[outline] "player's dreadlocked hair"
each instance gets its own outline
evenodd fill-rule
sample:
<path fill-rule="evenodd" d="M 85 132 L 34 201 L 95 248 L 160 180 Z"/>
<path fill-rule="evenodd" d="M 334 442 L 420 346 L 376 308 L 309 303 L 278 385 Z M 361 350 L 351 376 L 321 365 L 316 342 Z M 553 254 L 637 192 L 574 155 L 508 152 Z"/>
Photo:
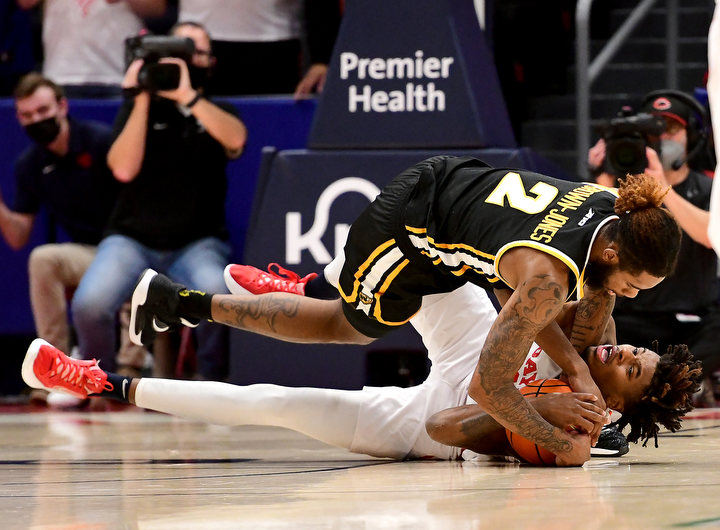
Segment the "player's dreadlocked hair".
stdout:
<path fill-rule="evenodd" d="M 656 371 L 647 390 L 639 403 L 618 421 L 618 426 L 621 431 L 628 423 L 631 428 L 627 440 L 636 443 L 642 437 L 645 447 L 650 438 L 654 438 L 656 448 L 659 423 L 672 432 L 677 431 L 681 425 L 681 417 L 693 409 L 692 396 L 699 390 L 702 379 L 702 366 L 700 361 L 693 358 L 686 345 L 668 346 L 665 354 L 660 357 Z"/>
<path fill-rule="evenodd" d="M 615 211 L 619 216 L 619 220 L 609 225 L 606 233 L 610 240 L 618 244 L 621 269 L 637 274 L 645 271 L 656 277 L 666 277 L 674 270 L 680 246 L 681 230 L 671 213 L 661 206 L 663 199 L 669 190 L 664 188 L 651 176 L 645 174 L 631 175 L 619 180 L 618 198 L 615 203 Z"/>

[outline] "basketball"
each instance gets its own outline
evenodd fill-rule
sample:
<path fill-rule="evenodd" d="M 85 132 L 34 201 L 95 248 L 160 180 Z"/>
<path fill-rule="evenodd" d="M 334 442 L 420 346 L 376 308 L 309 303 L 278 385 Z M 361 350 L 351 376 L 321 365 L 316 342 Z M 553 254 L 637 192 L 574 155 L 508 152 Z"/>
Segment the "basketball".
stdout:
<path fill-rule="evenodd" d="M 555 454 L 543 448 L 521 436 L 506 429 L 506 435 L 511 446 L 516 453 L 524 460 L 529 463 L 537 465 L 555 465 Z M 573 391 L 565 382 L 555 379 L 542 379 L 530 382 L 527 386 L 520 389 L 521 394 L 526 397 L 534 397 L 545 394 L 556 393 L 567 393 Z"/>

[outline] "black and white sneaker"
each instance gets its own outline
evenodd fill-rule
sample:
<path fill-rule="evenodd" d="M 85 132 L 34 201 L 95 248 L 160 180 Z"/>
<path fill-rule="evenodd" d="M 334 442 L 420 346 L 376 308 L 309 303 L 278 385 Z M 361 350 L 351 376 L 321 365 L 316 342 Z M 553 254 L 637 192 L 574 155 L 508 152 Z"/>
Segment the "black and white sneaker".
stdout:
<path fill-rule="evenodd" d="M 148 345 L 152 343 L 157 332 L 167 331 L 171 326 L 180 325 L 195 327 L 199 324 L 199 320 L 183 318 L 177 315 L 177 311 L 180 291 L 186 290 L 185 286 L 175 282 L 151 269 L 146 269 L 141 275 L 134 290 L 131 301 L 131 315 L 129 328 L 130 340 L 137 345 Z"/>
<path fill-rule="evenodd" d="M 618 428 L 616 424 L 611 424 L 603 427 L 595 447 L 591 447 L 591 456 L 602 457 L 619 457 L 628 453 L 629 449 L 629 444 L 626 438 Z"/>

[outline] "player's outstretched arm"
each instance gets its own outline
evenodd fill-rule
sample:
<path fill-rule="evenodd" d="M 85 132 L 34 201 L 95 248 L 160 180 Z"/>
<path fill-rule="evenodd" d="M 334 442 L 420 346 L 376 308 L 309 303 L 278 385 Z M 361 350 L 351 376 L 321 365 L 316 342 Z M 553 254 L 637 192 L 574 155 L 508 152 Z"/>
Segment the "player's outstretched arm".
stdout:
<path fill-rule="evenodd" d="M 480 454 L 493 455 L 513 455 L 505 434 L 505 429 L 478 405 L 472 404 L 446 409 L 436 413 L 426 421 L 426 429 L 429 435 L 433 440 L 446 445 L 465 448 Z"/>
<path fill-rule="evenodd" d="M 530 346 L 538 333 L 551 323 L 562 309 L 568 291 L 567 270 L 560 261 L 535 251 L 516 249 L 511 260 L 506 256 L 500 264 L 501 274 L 516 288 L 500 312 L 488 335 L 469 389 L 470 396 L 502 425 L 558 455 L 557 462 L 561 465 L 577 465 L 589 460 L 589 444 L 587 451 L 583 444 L 576 444 L 571 436 L 546 422 L 524 399 L 513 385 L 514 374 L 522 363 Z"/>
<path fill-rule="evenodd" d="M 443 410 L 430 417 L 426 422 L 426 430 L 433 440 L 448 445 L 466 448 L 480 454 L 497 455 L 514 455 L 509 446 L 504 428 L 481 408 L 477 405 L 466 405 Z M 586 431 L 591 429 L 597 419 L 602 417 L 604 411 L 595 404 L 596 397 L 592 394 L 572 393 L 559 393 L 526 398 L 542 417 L 554 426 L 564 430 L 579 428 Z"/>

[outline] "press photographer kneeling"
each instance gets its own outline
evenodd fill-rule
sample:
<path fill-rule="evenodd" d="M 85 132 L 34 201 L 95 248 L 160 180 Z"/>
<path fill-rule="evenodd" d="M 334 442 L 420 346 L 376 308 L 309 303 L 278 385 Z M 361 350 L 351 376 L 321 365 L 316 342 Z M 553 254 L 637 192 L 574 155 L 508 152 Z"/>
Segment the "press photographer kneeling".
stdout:
<path fill-rule="evenodd" d="M 157 269 L 195 289 L 212 292 L 225 292 L 223 270 L 230 257 L 225 221 L 226 169 L 228 159 L 240 156 L 248 133 L 232 105 L 212 102 L 205 96 L 204 87 L 213 65 L 209 36 L 202 26 L 185 22 L 174 27 L 171 37 L 144 37 L 128 39 L 127 48 L 129 64 L 123 84 L 126 99 L 116 118 L 114 136 L 107 159 L 115 179 L 125 183 L 110 219 L 106 236 L 100 243 L 96 257 L 84 277 L 75 295 L 73 310 L 84 359 L 114 351 L 115 339 L 114 326 L 108 325 L 122 302 L 130 296 L 137 278 L 145 268 Z M 219 327 L 201 323 L 196 330 L 198 370 L 200 377 L 223 380 L 227 374 L 227 334 Z M 103 366 L 113 367 L 112 359 L 101 359 Z"/>
<path fill-rule="evenodd" d="M 605 123 L 600 130 L 602 138 L 589 150 L 588 161 L 598 183 L 612 187 L 627 173 L 644 172 L 651 175 L 663 185 L 672 187 L 665 198 L 664 204 L 674 215 L 685 233 L 675 273 L 653 289 L 641 292 L 634 300 L 618 300 L 614 313 L 618 342 L 650 347 L 655 339 L 662 345 L 684 343 L 703 364 L 706 376 L 705 393 L 700 404 L 715 405 L 710 376 L 720 368 L 720 352 L 717 348 L 717 338 L 720 334 L 720 312 L 718 302 L 717 258 L 711 249 L 708 236 L 709 206 L 712 180 L 699 170 L 703 159 L 707 154 L 708 121 L 706 109 L 689 95 L 672 89 L 649 92 L 636 115 L 625 107 L 618 117 Z"/>

